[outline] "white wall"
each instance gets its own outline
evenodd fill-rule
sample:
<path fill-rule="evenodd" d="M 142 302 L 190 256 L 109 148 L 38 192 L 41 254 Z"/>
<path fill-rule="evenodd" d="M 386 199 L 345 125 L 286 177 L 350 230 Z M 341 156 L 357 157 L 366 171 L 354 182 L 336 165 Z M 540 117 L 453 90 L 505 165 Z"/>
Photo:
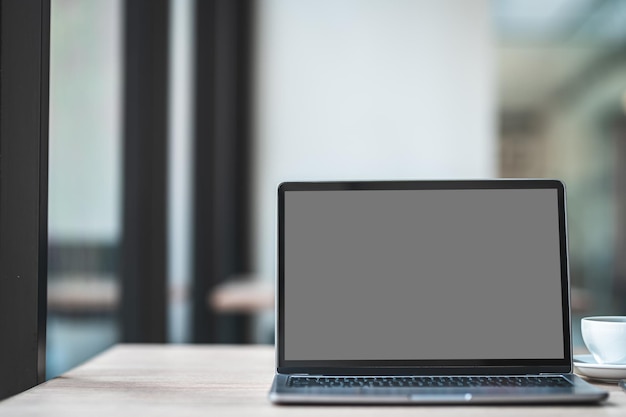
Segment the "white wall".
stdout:
<path fill-rule="evenodd" d="M 255 199 L 253 208 L 256 224 L 256 267 L 265 279 L 273 280 L 276 190 L 277 183 L 289 180 L 472 178 L 496 176 L 494 48 L 487 0 L 265 0 L 258 3 L 256 105 Z"/>

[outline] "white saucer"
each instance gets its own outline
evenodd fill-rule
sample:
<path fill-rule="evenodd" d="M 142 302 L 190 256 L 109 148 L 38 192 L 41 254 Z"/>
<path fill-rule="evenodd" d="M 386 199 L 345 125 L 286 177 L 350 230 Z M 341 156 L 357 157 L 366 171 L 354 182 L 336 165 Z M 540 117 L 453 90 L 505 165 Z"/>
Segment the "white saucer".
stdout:
<path fill-rule="evenodd" d="M 598 364 L 592 355 L 574 355 L 573 360 L 574 360 L 575 372 L 579 375 L 590 378 L 613 382 L 626 378 L 626 364 Z"/>

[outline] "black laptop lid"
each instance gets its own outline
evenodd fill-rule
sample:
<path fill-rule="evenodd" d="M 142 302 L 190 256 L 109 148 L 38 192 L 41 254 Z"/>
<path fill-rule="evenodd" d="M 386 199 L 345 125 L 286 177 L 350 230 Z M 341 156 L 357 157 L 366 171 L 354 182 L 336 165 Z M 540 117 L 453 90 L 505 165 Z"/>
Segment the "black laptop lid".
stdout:
<path fill-rule="evenodd" d="M 571 370 L 569 300 L 564 186 L 555 180 L 486 180 L 482 181 L 441 181 L 286 183 L 279 186 L 278 259 L 278 372 L 469 374 L 567 372 Z"/>

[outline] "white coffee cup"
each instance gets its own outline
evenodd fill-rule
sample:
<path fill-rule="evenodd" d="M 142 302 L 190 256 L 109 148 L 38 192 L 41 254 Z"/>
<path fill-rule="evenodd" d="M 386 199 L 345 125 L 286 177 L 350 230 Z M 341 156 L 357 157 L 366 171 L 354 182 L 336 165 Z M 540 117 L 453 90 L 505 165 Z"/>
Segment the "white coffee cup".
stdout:
<path fill-rule="evenodd" d="M 626 364 L 626 316 L 598 316 L 582 318 L 581 324 L 582 336 L 586 346 L 597 362 L 601 364 Z"/>

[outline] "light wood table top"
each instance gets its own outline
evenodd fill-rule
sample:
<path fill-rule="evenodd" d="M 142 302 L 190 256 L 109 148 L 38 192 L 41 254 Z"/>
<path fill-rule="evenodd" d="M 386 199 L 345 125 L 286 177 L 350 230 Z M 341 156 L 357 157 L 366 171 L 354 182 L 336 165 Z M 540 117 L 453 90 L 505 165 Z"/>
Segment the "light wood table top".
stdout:
<path fill-rule="evenodd" d="M 182 345 L 118 345 L 71 371 L 61 376 L 0 403 L 0 416 L 77 416 L 86 417 L 109 416 L 170 416 L 174 417 L 197 416 L 317 416 L 321 415 L 344 416 L 499 416 L 626 416 L 626 394 L 612 384 L 603 384 L 604 388 L 611 392 L 608 401 L 601 405 L 571 406 L 293 406 L 276 406 L 269 403 L 267 396 L 274 373 L 274 348 L 267 346 Z"/>

